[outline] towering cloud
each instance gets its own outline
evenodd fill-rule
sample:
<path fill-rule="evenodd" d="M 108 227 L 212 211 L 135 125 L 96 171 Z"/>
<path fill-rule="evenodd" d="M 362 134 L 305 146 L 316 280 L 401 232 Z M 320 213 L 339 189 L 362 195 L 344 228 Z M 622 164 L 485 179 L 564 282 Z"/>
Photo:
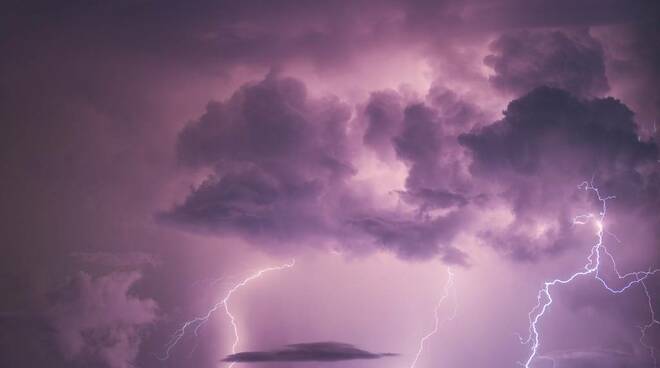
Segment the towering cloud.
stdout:
<path fill-rule="evenodd" d="M 304 84 L 295 79 L 281 78 L 271 74 L 262 81 L 246 85 L 224 103 L 213 102 L 208 105 L 206 113 L 197 121 L 190 124 L 179 135 L 178 156 L 185 165 L 210 167 L 215 171 L 180 204 L 161 217 L 167 220 L 207 231 L 236 233 L 270 243 L 326 234 L 337 230 L 338 215 L 349 199 L 344 195 L 345 181 L 353 172 L 346 133 L 350 109 L 334 97 L 317 100 L 308 97 Z"/>
<path fill-rule="evenodd" d="M 640 141 L 632 112 L 624 105 L 613 98 L 581 100 L 562 90 L 545 87 L 541 87 L 510 103 L 502 120 L 460 137 L 460 142 L 471 151 L 474 159 L 471 170 L 473 177 L 485 180 L 510 203 L 514 218 L 504 234 L 496 235 L 488 242 L 519 258 L 534 258 L 543 253 L 553 253 L 579 242 L 571 236 L 574 230 L 571 221 L 571 209 L 575 208 L 575 189 L 579 181 L 594 179 L 605 193 L 618 193 L 619 202 L 633 201 L 637 205 L 648 203 L 657 191 L 656 185 L 658 149 L 655 143 Z"/>
<path fill-rule="evenodd" d="M 281 242 L 306 240 L 307 245 L 339 241 L 343 248 L 361 250 L 380 247 L 391 250 L 404 257 L 425 258 L 441 254 L 448 262 L 463 262 L 463 255 L 449 243 L 458 230 L 459 218 L 455 215 L 438 218 L 420 218 L 411 212 L 378 209 L 349 185 L 348 180 L 357 172 L 352 160 L 359 147 L 348 137 L 350 109 L 334 97 L 315 99 L 308 97 L 303 82 L 270 74 L 264 80 L 243 86 L 227 102 L 211 102 L 200 119 L 190 124 L 180 133 L 177 147 L 180 161 L 187 166 L 212 168 L 214 173 L 190 193 L 183 203 L 160 215 L 161 220 L 199 231 L 220 234 L 234 234 L 272 248 Z M 370 118 L 365 140 L 381 150 L 388 143 L 394 146 L 398 156 L 412 165 L 407 187 L 414 189 L 404 198 L 424 198 L 421 205 L 424 209 L 443 208 L 466 202 L 459 195 L 432 188 L 430 183 L 417 183 L 425 170 L 430 175 L 439 175 L 435 163 L 440 154 L 440 125 L 435 111 L 422 105 L 411 105 L 402 113 L 400 103 L 393 94 L 381 93 L 373 95 L 366 111 Z"/>

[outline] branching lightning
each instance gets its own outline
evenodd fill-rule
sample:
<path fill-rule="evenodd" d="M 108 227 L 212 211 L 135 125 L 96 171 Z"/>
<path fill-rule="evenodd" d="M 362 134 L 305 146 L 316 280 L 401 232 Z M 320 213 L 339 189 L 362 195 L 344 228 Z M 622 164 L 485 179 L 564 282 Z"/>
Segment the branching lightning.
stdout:
<path fill-rule="evenodd" d="M 233 329 L 234 338 L 231 349 L 231 353 L 235 355 L 237 347 L 240 342 L 240 337 L 237 323 L 235 317 L 230 310 L 230 300 L 233 294 L 252 281 L 262 277 L 265 274 L 274 271 L 278 271 L 290 268 L 295 265 L 295 259 L 290 262 L 282 265 L 269 267 L 261 269 L 236 284 L 225 294 L 224 298 L 211 307 L 205 314 L 187 321 L 175 332 L 170 340 L 165 347 L 165 353 L 158 359 L 166 360 L 170 357 L 172 349 L 178 344 L 188 331 L 192 329 L 195 336 L 197 336 L 199 330 L 212 316 L 216 312 L 220 309 L 224 310 L 225 315 L 228 317 Z M 235 362 L 232 362 L 229 367 L 233 366 Z"/>
<path fill-rule="evenodd" d="M 453 320 L 455 318 L 457 311 L 456 292 L 454 284 L 454 274 L 450 267 L 447 270 L 448 277 L 443 289 L 443 293 L 437 303 L 434 311 L 435 321 L 434 328 L 420 339 L 418 349 L 414 359 L 409 368 L 415 368 L 416 365 L 424 349 L 425 344 L 427 340 L 437 333 L 441 324 L 441 320 L 439 313 L 441 307 L 445 300 L 451 296 L 453 300 L 453 310 L 451 315 L 445 321 Z"/>
<path fill-rule="evenodd" d="M 614 294 L 621 294 L 636 284 L 641 286 L 647 298 L 650 316 L 650 323 L 640 327 L 641 332 L 640 343 L 649 350 L 656 367 L 655 349 L 644 341 L 648 330 L 655 325 L 660 325 L 660 321 L 656 319 L 651 297 L 645 282 L 648 277 L 660 272 L 660 269 L 650 269 L 646 271 L 639 271 L 622 274 L 618 270 L 615 259 L 604 243 L 603 237 L 604 233 L 611 234 L 605 230 L 605 222 L 607 211 L 607 202 L 615 198 L 614 196 L 602 197 L 598 188 L 594 186 L 592 182 L 583 182 L 577 188 L 593 192 L 601 204 L 601 211 L 597 214 L 588 214 L 576 216 L 572 222 L 577 225 L 594 224 L 596 228 L 597 242 L 592 246 L 583 270 L 577 272 L 564 279 L 558 278 L 551 281 L 546 281 L 537 296 L 537 303 L 529 313 L 529 335 L 526 339 L 520 338 L 522 344 L 531 344 L 531 351 L 526 361 L 519 363 L 526 368 L 530 368 L 533 361 L 542 357 L 537 355 L 541 340 L 538 324 L 553 302 L 549 288 L 557 285 L 570 283 L 580 277 L 591 275 L 603 285 L 605 289 Z M 605 258 L 610 262 L 619 281 L 623 281 L 623 286 L 618 288 L 612 287 L 601 277 L 600 272 L 601 258 Z"/>

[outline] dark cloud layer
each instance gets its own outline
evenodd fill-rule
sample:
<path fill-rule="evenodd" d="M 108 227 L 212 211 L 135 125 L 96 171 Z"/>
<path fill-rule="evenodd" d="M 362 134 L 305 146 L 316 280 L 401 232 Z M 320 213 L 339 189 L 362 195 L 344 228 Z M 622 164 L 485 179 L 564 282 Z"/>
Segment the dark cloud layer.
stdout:
<path fill-rule="evenodd" d="M 230 362 L 302 362 L 307 361 L 326 362 L 362 359 L 376 359 L 396 355 L 391 353 L 373 353 L 359 349 L 350 344 L 334 342 L 317 342 L 315 343 L 304 343 L 287 345 L 284 349 L 268 351 L 259 351 L 241 352 L 227 356 L 223 361 Z"/>
<path fill-rule="evenodd" d="M 496 73 L 489 79 L 496 88 L 519 95 L 543 85 L 565 89 L 579 96 L 597 96 L 607 92 L 609 87 L 605 71 L 604 53 L 601 43 L 589 35 L 587 31 L 577 32 L 547 31 L 520 31 L 503 34 L 489 46 L 493 54 L 487 56 L 484 61 Z"/>

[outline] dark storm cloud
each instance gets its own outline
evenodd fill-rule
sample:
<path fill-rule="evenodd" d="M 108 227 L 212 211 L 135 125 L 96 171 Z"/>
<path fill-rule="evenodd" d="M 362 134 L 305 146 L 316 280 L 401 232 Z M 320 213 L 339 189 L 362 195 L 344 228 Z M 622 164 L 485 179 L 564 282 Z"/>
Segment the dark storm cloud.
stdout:
<path fill-rule="evenodd" d="M 304 343 L 287 345 L 284 349 L 268 351 L 260 351 L 242 352 L 230 355 L 222 360 L 226 362 L 284 362 L 327 361 L 341 361 L 361 359 L 376 359 L 396 355 L 391 353 L 373 353 L 359 349 L 350 344 L 334 342 L 318 342 L 316 343 Z"/>
<path fill-rule="evenodd" d="M 609 87 L 605 72 L 604 56 L 603 49 L 599 41 L 590 36 L 587 31 L 577 32 L 555 31 L 520 31 L 503 34 L 489 46 L 493 53 L 485 58 L 484 63 L 492 68 L 495 73 L 490 80 L 496 88 L 519 95 L 543 85 L 565 89 L 579 96 L 597 96 L 607 91 Z"/>
<path fill-rule="evenodd" d="M 211 167 L 215 172 L 191 192 L 184 202 L 159 216 L 162 220 L 191 229 L 220 234 L 231 233 L 249 239 L 258 239 L 260 244 L 271 247 L 282 240 L 299 240 L 308 239 L 338 241 L 346 248 L 358 250 L 381 248 L 390 250 L 405 258 L 425 258 L 439 255 L 449 262 L 464 262 L 464 255 L 449 243 L 460 227 L 459 216 L 452 215 L 437 219 L 417 217 L 392 211 L 375 210 L 366 199 L 359 197 L 346 182 L 356 172 L 351 161 L 355 143 L 347 135 L 350 109 L 334 97 L 315 99 L 308 97 L 304 85 L 298 80 L 279 77 L 271 73 L 262 81 L 245 85 L 227 101 L 210 103 L 205 114 L 198 120 L 188 125 L 179 135 L 178 154 L 182 163 L 194 167 Z M 386 115 L 396 113 L 397 101 L 389 96 L 384 102 L 367 110 L 374 120 L 387 118 L 392 121 L 373 127 L 371 137 L 392 135 L 396 125 L 404 125 L 403 131 L 396 139 L 397 151 L 414 165 L 432 165 L 438 153 L 439 126 L 433 111 L 421 105 L 410 106 L 406 111 L 403 123 Z M 415 186 L 413 191 L 404 195 L 411 203 L 421 199 L 424 210 L 464 204 L 465 200 L 456 194 Z M 387 109 L 390 113 L 382 114 L 378 109 Z M 375 94 L 376 100 L 387 95 Z M 381 145 L 388 139 L 379 138 Z"/>
<path fill-rule="evenodd" d="M 460 142 L 471 150 L 474 160 L 470 168 L 475 179 L 488 180 L 510 204 L 516 220 L 502 235 L 489 234 L 491 243 L 517 259 L 536 259 L 539 255 L 557 253 L 572 244 L 579 244 L 573 237 L 575 228 L 569 220 L 575 214 L 571 208 L 577 202 L 576 186 L 581 181 L 594 177 L 604 193 L 618 193 L 618 203 L 624 204 L 630 202 L 643 206 L 656 202 L 653 196 L 657 191 L 656 185 L 658 148 L 654 143 L 639 140 L 632 112 L 624 105 L 613 98 L 581 100 L 562 90 L 542 87 L 510 103 L 502 120 L 460 137 Z"/>
<path fill-rule="evenodd" d="M 544 87 L 536 89 L 519 99 L 512 101 L 504 112 L 504 119 L 477 131 L 462 135 L 459 140 L 472 151 L 475 159 L 474 172 L 492 174 L 498 170 L 525 175 L 537 174 L 545 170 L 594 170 L 602 168 L 606 172 L 617 170 L 632 173 L 637 165 L 655 161 L 658 153 L 656 144 L 650 142 L 640 141 L 637 132 L 637 126 L 633 119 L 633 113 L 623 104 L 612 98 L 579 100 L 563 90 Z"/>
<path fill-rule="evenodd" d="M 280 78 L 270 73 L 262 82 L 245 85 L 225 103 L 213 102 L 208 105 L 206 113 L 196 122 L 187 126 L 179 135 L 178 154 L 183 163 L 191 165 L 220 165 L 220 170 L 226 170 L 224 161 L 233 161 L 237 163 L 255 163 L 263 167 L 271 166 L 275 170 L 284 162 L 296 163 L 320 176 L 339 178 L 353 172 L 348 162 L 346 124 L 350 114 L 349 107 L 333 97 L 317 100 L 309 99 L 304 83 L 292 78 Z"/>
<path fill-rule="evenodd" d="M 246 235 L 288 239 L 332 231 L 332 219 L 327 216 L 339 209 L 330 202 L 325 202 L 324 196 L 338 200 L 338 190 L 344 186 L 344 180 L 355 171 L 349 160 L 350 152 L 347 145 L 346 124 L 350 114 L 349 108 L 335 98 L 316 100 L 308 98 L 304 85 L 296 80 L 269 75 L 264 81 L 244 86 L 225 103 L 210 103 L 206 112 L 199 120 L 188 125 L 179 135 L 178 154 L 181 161 L 187 165 L 212 167 L 215 173 L 194 190 L 183 203 L 161 217 L 166 220 L 214 231 L 238 232 Z"/>

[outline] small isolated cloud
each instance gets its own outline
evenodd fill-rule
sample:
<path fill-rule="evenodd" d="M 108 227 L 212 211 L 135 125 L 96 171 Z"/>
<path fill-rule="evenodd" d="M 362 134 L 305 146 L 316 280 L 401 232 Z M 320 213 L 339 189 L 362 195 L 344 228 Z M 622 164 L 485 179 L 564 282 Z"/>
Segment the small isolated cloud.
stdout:
<path fill-rule="evenodd" d="M 314 361 L 338 361 L 362 359 L 377 359 L 397 355 L 392 353 L 373 353 L 359 349 L 350 344 L 334 342 L 317 342 L 313 343 L 304 343 L 287 345 L 283 348 L 278 350 L 242 352 L 227 356 L 223 361 L 228 362 L 291 362 Z"/>

